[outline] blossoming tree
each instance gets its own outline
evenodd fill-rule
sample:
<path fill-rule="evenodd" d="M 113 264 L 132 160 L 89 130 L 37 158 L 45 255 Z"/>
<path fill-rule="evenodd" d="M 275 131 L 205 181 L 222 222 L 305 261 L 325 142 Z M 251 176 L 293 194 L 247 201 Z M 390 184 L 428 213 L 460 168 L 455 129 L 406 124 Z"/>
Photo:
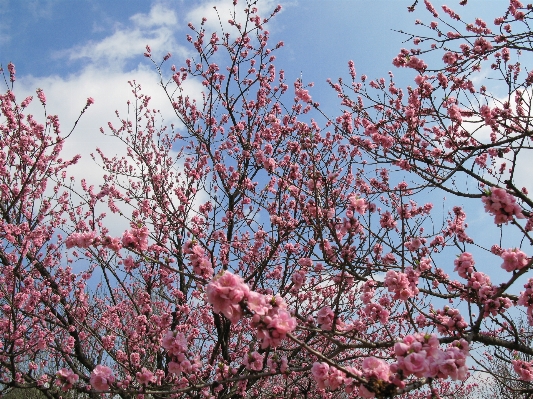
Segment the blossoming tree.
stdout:
<path fill-rule="evenodd" d="M 444 18 L 425 0 L 426 7 L 436 21 L 424 26 L 432 34 L 413 38 L 415 49 L 401 51 L 393 65 L 413 69 L 415 85 L 402 90 L 392 80 L 357 78 L 354 62 L 349 62 L 350 81 L 330 82 L 345 109 L 340 116 L 325 118 L 304 81 L 289 82 L 273 63 L 282 43 L 271 46 L 265 25 L 281 8 L 262 18 L 254 2 L 244 5 L 246 20 L 230 19 L 220 32 L 205 32 L 204 21 L 187 38 L 197 52 L 181 66 L 168 66 L 169 53 L 160 64 L 147 45 L 145 56 L 152 60 L 181 125 L 165 127 L 138 83 L 132 82 L 131 112 L 108 124 L 108 132 L 127 145 L 127 157 L 110 157 L 99 150 L 96 159 L 104 171 L 104 181 L 97 189 L 81 180 L 80 188 L 68 177 L 68 167 L 79 159 L 63 160 L 60 153 L 65 139 L 56 116 L 45 115 L 44 125 L 25 112 L 32 97 L 18 103 L 14 93 L 15 69 L 10 63 L 6 74 L 10 88 L 0 99 L 2 114 L 0 187 L 1 233 L 0 260 L 0 382 L 3 388 L 37 388 L 48 397 L 59 397 L 67 391 L 88 395 L 212 398 L 249 397 L 430 397 L 470 395 L 481 372 L 493 373 L 493 382 L 531 395 L 533 375 L 531 340 L 516 323 L 522 311 L 533 325 L 533 283 L 529 253 L 533 223 L 527 189 L 517 187 L 517 172 L 529 147 L 532 75 L 511 58 L 530 50 L 529 9 L 512 0 L 506 13 L 494 22 L 497 34 L 481 19 L 467 25 L 453 10 L 443 6 Z M 475 202 L 490 215 L 492 229 L 504 231 L 507 238 L 487 248 L 489 269 L 475 260 L 486 244 L 466 233 L 466 210 L 455 205 L 440 225 L 432 203 L 419 203 L 426 193 L 438 190 Z M 508 89 L 503 100 L 484 86 L 476 87 L 474 75 L 487 68 L 500 73 Z M 110 234 L 109 218 L 100 207 L 130 225 L 121 237 Z M 198 79 L 205 88 L 197 100 L 186 95 L 185 82 Z M 423 53 L 443 51 L 443 64 L 431 70 L 423 59 Z M 495 355 L 513 370 L 498 374 L 488 360 Z M 446 34 L 439 26 L 451 26 L 450 18 L 459 25 Z M 490 282 L 496 269 L 502 284 Z M 38 90 L 38 100 L 46 106 L 45 94 Z"/>

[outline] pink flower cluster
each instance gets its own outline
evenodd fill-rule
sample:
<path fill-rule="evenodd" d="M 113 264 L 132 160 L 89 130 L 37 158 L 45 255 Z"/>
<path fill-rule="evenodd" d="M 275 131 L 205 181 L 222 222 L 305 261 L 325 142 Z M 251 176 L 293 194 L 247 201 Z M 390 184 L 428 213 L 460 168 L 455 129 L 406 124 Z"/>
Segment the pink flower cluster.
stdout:
<path fill-rule="evenodd" d="M 192 265 L 195 274 L 204 278 L 212 278 L 214 272 L 212 263 L 209 258 L 206 254 L 204 249 L 199 245 L 192 242 L 187 242 L 184 246 L 184 253 L 188 255 Z"/>
<path fill-rule="evenodd" d="M 515 248 L 510 250 L 504 250 L 500 256 L 504 261 L 501 267 L 508 272 L 512 272 L 516 270 L 519 270 L 528 265 L 529 259 L 525 253 L 520 250 Z"/>
<path fill-rule="evenodd" d="M 328 306 L 323 306 L 325 307 L 321 308 L 317 314 L 317 322 L 321 328 L 321 329 L 326 330 L 331 330 L 332 328 L 333 321 L 335 316 L 333 310 Z"/>
<path fill-rule="evenodd" d="M 384 360 L 373 357 L 368 357 L 363 360 L 362 364 L 363 376 L 368 380 L 372 379 L 376 379 L 380 381 L 389 382 L 391 379 L 391 369 L 389 364 Z M 359 390 L 359 395 L 364 398 L 371 398 L 375 397 L 375 394 L 367 389 L 364 385 L 360 385 Z"/>
<path fill-rule="evenodd" d="M 406 336 L 402 341 L 395 344 L 394 351 L 397 357 L 397 363 L 391 365 L 391 371 L 396 372 L 401 371 L 404 376 L 414 375 L 418 378 L 426 377 L 435 378 L 450 378 L 454 380 L 464 380 L 467 376 L 466 358 L 469 352 L 469 344 L 463 339 L 456 341 L 444 350 L 440 348 L 439 342 L 435 334 L 426 334 L 418 333 Z"/>
<path fill-rule="evenodd" d="M 527 307 L 528 322 L 533 327 L 533 278 L 530 278 L 524 286 L 526 290 L 521 292 L 518 301 L 518 305 Z"/>
<path fill-rule="evenodd" d="M 352 195 L 348 198 L 350 202 L 349 210 L 347 212 L 347 216 L 351 218 L 352 216 L 353 218 L 353 212 L 356 212 L 361 215 L 364 214 L 368 206 L 366 201 L 364 198 L 360 198 L 354 195 Z"/>
<path fill-rule="evenodd" d="M 307 103 L 311 102 L 311 97 L 309 94 L 308 90 L 303 89 L 301 80 L 297 80 L 294 84 L 296 97 L 295 100 L 300 100 Z"/>
<path fill-rule="evenodd" d="M 172 360 L 168 365 L 169 372 L 173 374 L 179 375 L 183 372 L 189 374 L 196 372 L 200 367 L 199 359 L 193 359 L 193 363 L 189 360 L 188 351 L 188 344 L 187 339 L 182 332 L 168 331 L 162 340 L 162 347 L 172 356 Z"/>
<path fill-rule="evenodd" d="M 346 393 L 365 398 L 374 398 L 375 394 L 363 385 L 351 378 L 347 378 L 345 373 L 338 369 L 323 362 L 315 362 L 311 370 L 312 375 L 317 384 L 320 389 L 327 389 L 332 391 L 337 389 L 344 383 Z M 391 380 L 390 365 L 383 360 L 373 357 L 368 357 L 363 360 L 362 365 L 362 372 L 350 366 L 344 367 L 351 373 L 356 376 L 366 378 L 367 381 L 372 380 L 382 381 L 388 384 Z"/>
<path fill-rule="evenodd" d="M 13 82 L 15 82 L 16 78 L 16 72 L 15 65 L 11 62 L 9 62 L 8 65 L 8 69 L 10 77 L 10 81 Z"/>
<path fill-rule="evenodd" d="M 136 375 L 137 381 L 142 385 L 147 385 L 150 383 L 155 383 L 156 381 L 156 377 L 153 372 L 152 372 L 144 367 L 143 367 L 140 372 L 137 372 Z"/>
<path fill-rule="evenodd" d="M 464 252 L 453 261 L 455 266 L 454 271 L 457 271 L 460 277 L 467 278 L 474 272 L 474 265 L 475 263 L 472 255 L 468 252 Z"/>
<path fill-rule="evenodd" d="M 317 384 L 320 389 L 326 389 L 335 390 L 339 388 L 344 382 L 345 378 L 345 374 L 341 371 L 335 367 L 331 367 L 326 363 L 315 362 L 311 370 L 312 375 Z"/>
<path fill-rule="evenodd" d="M 436 321 L 438 322 L 437 327 L 439 333 L 444 334 L 452 335 L 456 332 L 461 332 L 465 330 L 468 326 L 458 309 L 450 308 L 447 306 L 442 309 L 438 309 L 435 316 Z"/>
<path fill-rule="evenodd" d="M 491 284 L 490 277 L 481 272 L 474 272 L 470 277 L 467 286 L 473 288 L 476 292 L 480 302 L 483 304 L 484 312 L 484 316 L 492 315 L 494 316 L 505 311 L 505 310 L 510 308 L 512 304 L 509 298 L 505 297 L 495 297 L 497 288 Z"/>
<path fill-rule="evenodd" d="M 222 313 L 233 323 L 237 323 L 243 316 L 243 307 L 244 301 L 248 299 L 250 295 L 250 290 L 248 286 L 241 277 L 223 270 L 222 274 L 218 274 L 206 287 L 207 300 L 213 307 L 214 313 Z"/>
<path fill-rule="evenodd" d="M 56 385 L 60 386 L 61 390 L 65 392 L 72 388 L 74 384 L 78 382 L 79 376 L 72 371 L 65 368 L 61 368 L 56 374 Z"/>
<path fill-rule="evenodd" d="M 521 380 L 526 381 L 533 381 L 533 362 L 528 362 L 521 360 L 513 360 L 512 363 L 514 371 L 518 374 Z"/>
<path fill-rule="evenodd" d="M 275 353 L 267 359 L 267 365 L 270 371 L 275 372 L 279 370 L 281 373 L 285 373 L 287 371 L 288 365 L 288 360 L 286 356 L 281 357 Z"/>
<path fill-rule="evenodd" d="M 389 292 L 395 292 L 393 300 L 400 300 L 404 301 L 415 296 L 419 293 L 418 284 L 418 280 L 419 274 L 410 267 L 407 267 L 405 273 L 389 270 L 386 274 L 384 282 L 384 285 L 388 288 Z"/>
<path fill-rule="evenodd" d="M 36 92 L 38 97 L 40 101 L 43 106 L 46 105 L 46 98 L 45 94 L 43 90 L 39 88 Z"/>
<path fill-rule="evenodd" d="M 92 371 L 90 379 L 90 383 L 95 390 L 100 392 L 108 390 L 110 386 L 115 380 L 114 374 L 110 368 L 106 366 L 101 365 L 97 365 Z"/>
<path fill-rule="evenodd" d="M 401 49 L 400 53 L 393 59 L 393 64 L 397 67 L 405 67 L 412 68 L 420 72 L 424 72 L 427 68 L 427 64 L 421 59 L 413 55 L 406 49 Z"/>
<path fill-rule="evenodd" d="M 262 341 L 262 348 L 278 346 L 287 333 L 292 332 L 296 327 L 296 321 L 287 310 L 286 302 L 279 296 L 264 295 L 250 290 L 242 278 L 227 271 L 223 271 L 214 278 L 206 287 L 207 300 L 213 307 L 214 313 L 222 313 L 233 323 L 237 323 L 243 316 L 245 311 L 252 313 L 252 327 L 257 328 L 257 335 Z"/>
<path fill-rule="evenodd" d="M 515 197 L 510 194 L 505 190 L 501 188 L 492 188 L 482 199 L 485 210 L 495 216 L 494 222 L 499 225 L 513 220 L 514 215 L 519 219 L 525 218 L 520 207 L 516 202 Z"/>
<path fill-rule="evenodd" d="M 135 227 L 128 231 L 124 232 L 122 239 L 122 247 L 129 248 L 140 251 L 146 251 L 148 248 L 148 238 L 149 232 L 148 227 L 144 226 L 140 228 Z"/>
<path fill-rule="evenodd" d="M 124 232 L 122 239 L 107 236 L 103 238 L 97 237 L 97 233 L 94 231 L 90 231 L 82 233 L 73 233 L 65 241 L 67 248 L 77 247 L 82 248 L 87 248 L 93 245 L 95 246 L 102 245 L 105 247 L 118 252 L 122 247 L 129 248 L 140 251 L 146 251 L 148 248 L 148 238 L 149 232 L 148 227 L 144 226 L 140 228 L 135 227 L 128 231 Z"/>
<path fill-rule="evenodd" d="M 321 308 L 317 314 L 317 322 L 321 329 L 329 331 L 332 330 L 333 322 L 335 320 L 335 327 L 337 331 L 341 331 L 345 329 L 346 325 L 339 315 L 336 319 L 335 318 L 335 314 L 332 309 L 328 306 L 323 306 L 325 307 Z"/>
<path fill-rule="evenodd" d="M 448 51 L 448 52 L 445 53 L 442 59 L 443 59 L 444 63 L 449 64 L 447 65 L 452 65 L 457 61 L 458 57 L 456 53 Z"/>
<path fill-rule="evenodd" d="M 74 233 L 69 236 L 66 240 L 66 247 L 69 249 L 73 247 L 87 248 L 93 244 L 96 237 L 96 231 L 90 231 L 83 233 Z"/>
<path fill-rule="evenodd" d="M 252 327 L 257 328 L 257 337 L 262 340 L 261 347 L 264 349 L 269 347 L 276 348 L 286 336 L 286 334 L 295 330 L 296 326 L 296 320 L 287 310 L 287 305 L 283 298 L 278 295 L 273 297 L 251 292 L 251 297 L 254 304 L 253 308 L 249 306 L 249 309 L 254 312 L 252 319 Z M 263 304 L 263 299 L 259 299 L 261 297 L 265 299 Z"/>
<path fill-rule="evenodd" d="M 293 286 L 293 291 L 297 291 L 301 289 L 306 280 L 306 273 L 304 270 L 300 270 L 291 275 L 291 280 L 294 285 Z"/>
<path fill-rule="evenodd" d="M 311 102 L 311 97 L 309 94 L 308 90 L 305 90 L 300 88 L 295 91 L 296 97 L 306 103 Z"/>
<path fill-rule="evenodd" d="M 391 313 L 380 304 L 371 302 L 364 307 L 363 312 L 372 322 L 379 322 L 384 324 L 388 322 L 390 314 Z"/>
<path fill-rule="evenodd" d="M 475 40 L 474 44 L 473 51 L 476 54 L 483 54 L 488 52 L 493 49 L 493 47 L 491 43 L 483 37 L 479 37 Z"/>
<path fill-rule="evenodd" d="M 262 371 L 263 367 L 264 356 L 260 354 L 256 351 L 252 352 L 249 352 L 248 354 L 244 356 L 243 360 L 243 364 L 247 370 Z"/>

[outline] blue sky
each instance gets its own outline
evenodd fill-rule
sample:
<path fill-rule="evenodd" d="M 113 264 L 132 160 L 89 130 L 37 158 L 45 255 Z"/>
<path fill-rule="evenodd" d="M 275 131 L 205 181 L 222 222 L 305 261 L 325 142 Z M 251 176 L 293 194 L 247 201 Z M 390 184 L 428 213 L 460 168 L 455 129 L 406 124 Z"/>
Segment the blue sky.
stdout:
<path fill-rule="evenodd" d="M 38 87 L 44 90 L 48 99 L 47 112 L 59 115 L 65 133 L 69 131 L 88 97 L 94 97 L 95 103 L 84 116 L 65 148 L 66 155 L 82 154 L 82 160 L 73 172 L 95 184 L 100 182 L 102 173 L 89 156 L 98 146 L 110 155 L 122 150 L 115 139 L 101 135 L 98 129 L 115 119 L 115 110 L 124 111 L 131 91 L 126 81 L 136 79 L 153 99 L 152 106 L 162 110 L 167 123 L 176 122 L 164 93 L 157 85 L 157 77 L 151 64 L 143 55 L 145 44 L 150 44 L 157 59 L 170 51 L 173 56 L 167 68 L 173 63 L 180 66 L 191 50 L 185 39 L 188 21 L 198 26 L 202 16 L 208 17 L 207 28 L 219 30 L 219 23 L 212 6 L 217 6 L 223 21 L 228 19 L 226 14 L 232 7 L 232 0 L 203 1 L 89 0 L 0 0 L 0 63 L 5 67 L 10 61 L 15 63 L 17 71 L 15 90 L 20 100 Z M 391 62 L 401 47 L 412 47 L 401 42 L 407 37 L 393 31 L 421 32 L 414 22 L 417 18 L 429 23 L 433 19 L 425 8 L 422 0 L 414 13 L 408 13 L 407 8 L 414 0 L 280 0 L 283 10 L 268 26 L 273 44 L 282 39 L 286 45 L 277 54 L 276 68 L 284 69 L 289 83 L 303 75 L 304 82 L 315 82 L 311 95 L 329 115 L 335 115 L 340 108 L 335 94 L 325 82 L 327 78 L 348 77 L 347 62 L 354 59 L 358 75 L 366 74 L 371 78 L 386 77 L 390 69 L 399 80 L 398 87 L 411 84 L 414 72 L 394 68 Z M 459 7 L 459 0 L 451 0 L 446 4 L 455 9 L 469 22 L 479 15 L 489 22 L 504 12 L 507 2 L 503 0 L 470 0 L 467 7 Z M 481 226 L 488 221 L 481 207 L 477 206 L 468 216 L 473 226 Z M 259 0 L 260 15 L 267 15 L 279 2 L 272 0 Z M 200 85 L 191 84 L 188 89 L 193 96 L 201 91 Z M 42 110 L 35 103 L 30 112 L 42 116 Z M 441 2 L 434 0 L 434 5 L 440 9 Z M 448 201 L 446 210 L 455 204 Z"/>
<path fill-rule="evenodd" d="M 58 114 L 65 132 L 71 127 L 88 97 L 94 97 L 95 103 L 84 116 L 64 150 L 69 154 L 81 153 L 83 161 L 76 167 L 90 180 L 98 180 L 100 173 L 88 155 L 97 147 L 118 151 L 116 140 L 100 135 L 99 128 L 115 118 L 115 109 L 124 112 L 130 93 L 128 80 L 136 79 L 153 99 L 151 105 L 162 110 L 167 122 L 174 122 L 169 104 L 158 85 L 152 64 L 143 55 L 145 45 L 150 44 L 157 59 L 169 51 L 173 54 L 170 64 L 182 65 L 191 49 L 185 39 L 188 21 L 198 26 L 203 15 L 208 18 L 207 29 L 221 30 L 213 6 L 219 9 L 223 22 L 232 6 L 232 0 L 200 1 L 115 1 L 59 0 L 39 1 L 0 0 L 0 64 L 15 63 L 17 71 L 15 92 L 21 99 L 39 87 L 47 94 L 47 112 Z M 338 112 L 338 99 L 324 81 L 347 75 L 347 61 L 353 58 L 359 73 L 366 73 L 371 77 L 385 76 L 392 66 L 391 61 L 401 46 L 402 36 L 390 30 L 414 28 L 415 14 L 409 14 L 406 9 L 410 0 L 372 1 L 289 1 L 281 1 L 284 10 L 268 25 L 273 44 L 282 39 L 286 46 L 277 53 L 277 69 L 284 69 L 289 83 L 303 75 L 304 82 L 314 82 L 313 96 L 332 116 Z M 268 15 L 278 2 L 273 0 L 259 0 L 260 15 Z M 190 84 L 189 89 L 192 95 L 200 93 L 201 87 Z M 42 110 L 34 103 L 31 113 L 42 116 Z M 422 7 L 417 11 L 418 17 L 428 14 Z"/>
<path fill-rule="evenodd" d="M 129 79 L 136 78 L 147 85 L 150 65 L 142 56 L 145 44 L 150 44 L 157 54 L 173 53 L 172 63 L 180 64 L 189 51 L 184 36 L 188 33 L 187 22 L 198 24 L 204 14 L 214 29 L 220 29 L 212 9 L 215 4 L 222 14 L 231 9 L 231 0 L 203 1 L 170 0 L 164 1 L 127 0 L 97 1 L 80 0 L 0 0 L 0 63 L 5 66 L 10 60 L 16 64 L 19 82 L 18 91 L 31 90 L 30 83 L 37 84 L 46 90 L 47 83 L 70 82 L 81 97 L 93 96 L 96 101 L 95 108 L 105 104 L 98 98 L 108 96 L 111 88 L 118 94 Z M 281 2 L 284 11 L 269 25 L 273 41 L 284 40 L 285 48 L 278 53 L 277 67 L 286 69 L 288 80 L 296 79 L 302 73 L 305 81 L 317 84 L 312 97 L 333 112 L 337 109 L 334 95 L 327 87 L 324 80 L 347 75 L 347 60 L 354 59 L 358 73 L 365 73 L 371 78 L 385 76 L 392 68 L 391 61 L 401 47 L 405 37 L 392 29 L 417 32 L 414 21 L 418 18 L 428 22 L 432 19 L 421 1 L 415 13 L 408 13 L 407 8 L 414 0 L 290 0 Z M 504 10 L 506 2 L 502 0 L 474 1 L 466 8 L 460 7 L 457 0 L 452 0 L 448 5 L 458 9 L 463 16 L 490 15 L 489 22 L 495 17 L 494 12 Z M 258 7 L 266 15 L 278 2 L 272 0 L 259 0 Z M 106 93 L 99 92 L 98 88 L 103 79 L 105 83 Z M 405 71 L 394 70 L 395 75 L 401 75 Z M 115 84 L 109 79 L 109 72 L 116 80 Z M 60 115 L 67 110 L 53 109 Z M 56 98 L 50 98 L 51 109 Z M 154 91 L 151 95 L 156 98 L 159 93 Z M 72 117 L 62 116 L 68 122 Z M 71 95 L 62 91 L 62 96 Z"/>

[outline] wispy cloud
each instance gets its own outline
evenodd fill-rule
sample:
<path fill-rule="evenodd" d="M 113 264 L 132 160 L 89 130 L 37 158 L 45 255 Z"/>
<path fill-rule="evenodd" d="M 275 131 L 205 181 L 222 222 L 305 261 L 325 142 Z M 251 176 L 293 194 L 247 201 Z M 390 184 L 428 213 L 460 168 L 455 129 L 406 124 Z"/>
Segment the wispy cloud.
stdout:
<path fill-rule="evenodd" d="M 180 124 L 168 99 L 160 86 L 159 77 L 150 62 L 142 56 L 146 44 L 151 45 L 155 58 L 159 52 L 161 56 L 168 51 L 172 52 L 176 64 L 181 65 L 185 49 L 174 39 L 179 26 L 175 10 L 156 3 L 147 14 L 135 14 L 130 18 L 131 26 L 120 26 L 111 34 L 98 41 L 87 42 L 61 52 L 58 56 L 72 60 L 81 59 L 85 61 L 77 70 L 66 76 L 53 75 L 36 77 L 29 75 L 16 77 L 15 92 L 19 101 L 29 95 L 35 96 L 35 90 L 38 86 L 45 92 L 47 99 L 47 114 L 58 114 L 61 125 L 61 131 L 65 134 L 69 132 L 89 96 L 96 101 L 82 117 L 71 137 L 66 141 L 62 155 L 62 159 L 68 159 L 77 154 L 81 154 L 81 160 L 69 170 L 68 174 L 75 177 L 78 183 L 82 178 L 86 180 L 88 185 L 94 185 L 96 193 L 103 182 L 103 170 L 92 160 L 91 155 L 98 147 L 109 157 L 126 155 L 126 146 L 118 139 L 109 135 L 108 122 L 116 126 L 120 125 L 115 112 L 123 118 L 127 117 L 128 107 L 126 101 L 134 100 L 128 80 L 140 83 L 144 93 L 151 97 L 149 108 L 160 110 L 163 117 L 162 124 L 167 126 Z M 124 219 L 111 215 L 107 225 L 111 226 L 111 234 L 119 235 L 128 227 Z M 184 86 L 184 92 L 198 98 L 202 89 L 201 83 L 190 80 Z M 36 98 L 27 111 L 40 120 L 44 119 L 42 108 Z M 101 126 L 108 134 L 104 135 L 100 131 Z M 101 211 L 106 210 L 103 204 Z M 165 68 L 170 70 L 170 64 Z"/>
<path fill-rule="evenodd" d="M 176 33 L 179 27 L 178 21 L 175 11 L 160 4 L 155 4 L 148 14 L 140 13 L 130 16 L 131 26 L 118 26 L 112 34 L 99 41 L 91 41 L 81 44 L 69 49 L 56 52 L 56 57 L 64 57 L 72 61 L 77 60 L 85 60 L 91 64 L 96 64 L 100 67 L 111 68 L 118 70 L 125 68 L 126 62 L 139 57 L 145 52 L 145 45 L 149 44 L 154 50 L 154 56 L 158 57 L 170 52 L 177 56 L 184 56 L 187 52 L 175 39 Z"/>

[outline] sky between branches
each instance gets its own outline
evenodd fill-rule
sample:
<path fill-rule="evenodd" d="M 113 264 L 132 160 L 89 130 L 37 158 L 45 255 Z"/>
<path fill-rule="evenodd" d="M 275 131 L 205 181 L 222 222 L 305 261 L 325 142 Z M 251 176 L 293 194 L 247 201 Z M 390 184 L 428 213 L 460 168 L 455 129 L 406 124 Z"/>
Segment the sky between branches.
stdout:
<path fill-rule="evenodd" d="M 213 6 L 217 7 L 223 22 L 227 21 L 232 0 L 205 1 L 85 0 L 70 1 L 66 0 L 34 1 L 0 0 L 0 62 L 5 68 L 8 62 L 15 63 L 17 71 L 15 91 L 21 100 L 39 87 L 47 94 L 47 112 L 59 115 L 64 134 L 69 131 L 88 97 L 94 97 L 95 103 L 83 117 L 65 148 L 65 157 L 80 153 L 83 161 L 69 172 L 98 186 L 102 173 L 89 156 L 99 146 L 106 155 L 113 155 L 120 150 L 116 139 L 104 136 L 98 131 L 101 126 L 106 127 L 108 121 L 116 122 L 115 109 L 125 115 L 127 100 L 132 98 L 128 82 L 135 79 L 152 98 L 151 107 L 161 109 L 167 125 L 177 121 L 163 92 L 157 85 L 157 76 L 152 64 L 143 56 L 145 45 L 150 44 L 155 59 L 160 59 L 169 51 L 173 56 L 164 68 L 167 74 L 172 63 L 181 66 L 192 53 L 184 35 L 190 33 L 187 23 L 199 26 L 202 16 L 208 17 L 207 32 L 221 29 Z M 304 83 L 315 82 L 310 93 L 328 115 L 335 116 L 339 113 L 339 100 L 326 83 L 326 78 L 348 77 L 347 60 L 354 60 L 358 75 L 365 74 L 373 79 L 387 76 L 389 70 L 393 71 L 399 87 L 412 84 L 413 72 L 394 68 L 391 62 L 401 47 L 412 48 L 412 43 L 401 43 L 409 37 L 393 31 L 422 32 L 415 24 L 416 18 L 428 23 L 433 20 L 421 1 L 414 13 L 406 12 L 413 0 L 289 0 L 280 2 L 284 10 L 266 27 L 271 33 L 271 46 L 281 40 L 286 44 L 277 54 L 276 68 L 285 70 L 289 85 L 302 75 Z M 504 12 L 508 2 L 504 0 L 470 0 L 467 7 L 460 7 L 457 0 L 445 3 L 457 10 L 464 20 L 473 22 L 475 17 L 481 17 L 489 23 Z M 467 210 L 471 226 L 481 225 L 490 221 L 479 204 L 471 213 Z M 258 0 L 259 15 L 267 17 L 279 1 Z M 202 86 L 189 85 L 191 96 L 198 96 Z M 42 115 L 42 109 L 36 104 L 29 110 L 37 116 Z M 434 5 L 440 9 L 442 2 L 435 0 Z M 456 203 L 448 203 L 444 213 Z M 243 7 L 245 0 L 240 0 L 239 8 Z M 118 228 L 111 233 L 121 234 Z"/>

